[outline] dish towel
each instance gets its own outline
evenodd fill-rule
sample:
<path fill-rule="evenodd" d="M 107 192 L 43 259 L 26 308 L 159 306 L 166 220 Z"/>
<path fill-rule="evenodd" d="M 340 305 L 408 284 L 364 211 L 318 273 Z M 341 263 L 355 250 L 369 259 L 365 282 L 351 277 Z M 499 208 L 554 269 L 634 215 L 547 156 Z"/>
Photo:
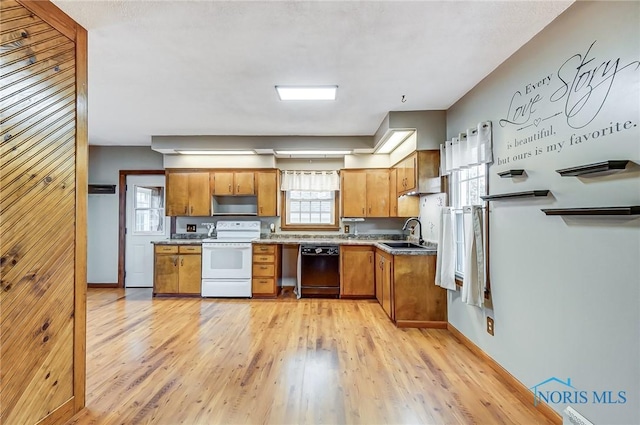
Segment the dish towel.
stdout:
<path fill-rule="evenodd" d="M 435 284 L 449 290 L 457 290 L 455 282 L 455 248 L 454 219 L 454 215 L 451 208 L 447 207 L 443 207 L 441 211 L 440 220 L 440 225 L 437 252 L 437 257 L 435 279 Z"/>
<path fill-rule="evenodd" d="M 296 285 L 294 289 L 294 293 L 296 294 L 297 299 L 301 299 L 301 245 L 299 245 L 299 248 L 297 258 L 297 268 Z"/>
<path fill-rule="evenodd" d="M 485 256 L 483 238 L 482 219 L 483 211 L 481 206 L 464 207 L 463 215 L 465 250 L 464 275 L 461 300 L 467 304 L 480 307 L 484 304 L 484 295 L 486 279 Z"/>

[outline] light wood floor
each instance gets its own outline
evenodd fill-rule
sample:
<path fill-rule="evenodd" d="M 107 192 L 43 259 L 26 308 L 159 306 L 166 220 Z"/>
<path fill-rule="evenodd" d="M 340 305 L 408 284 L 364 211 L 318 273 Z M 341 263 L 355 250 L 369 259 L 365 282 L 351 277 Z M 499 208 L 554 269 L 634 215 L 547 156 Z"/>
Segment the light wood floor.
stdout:
<path fill-rule="evenodd" d="M 341 424 L 346 423 L 379 424 L 417 423 L 422 424 L 544 424 L 549 422 L 490 368 L 478 359 L 445 330 L 396 329 L 376 302 L 364 301 L 308 299 L 302 300 L 216 300 L 165 298 L 152 299 L 148 289 L 124 290 L 90 288 L 88 295 L 87 358 L 87 408 L 68 424 L 130 424 L 143 423 L 166 424 Z"/>

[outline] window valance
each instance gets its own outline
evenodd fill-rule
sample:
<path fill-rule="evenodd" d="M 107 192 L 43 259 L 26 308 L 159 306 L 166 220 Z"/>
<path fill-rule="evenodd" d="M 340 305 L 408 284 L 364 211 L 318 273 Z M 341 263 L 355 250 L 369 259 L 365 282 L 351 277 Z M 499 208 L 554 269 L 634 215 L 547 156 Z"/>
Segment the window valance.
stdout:
<path fill-rule="evenodd" d="M 340 184 L 338 171 L 301 171 L 288 170 L 282 171 L 281 188 L 282 191 L 338 191 L 340 187 Z"/>

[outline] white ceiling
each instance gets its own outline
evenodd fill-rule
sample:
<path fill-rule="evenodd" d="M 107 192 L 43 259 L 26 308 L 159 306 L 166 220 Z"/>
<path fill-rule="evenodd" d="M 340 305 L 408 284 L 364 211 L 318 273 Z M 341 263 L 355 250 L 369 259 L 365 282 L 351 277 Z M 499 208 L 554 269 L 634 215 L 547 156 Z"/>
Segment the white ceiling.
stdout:
<path fill-rule="evenodd" d="M 151 135 L 373 135 L 388 111 L 447 109 L 571 4 L 573 1 L 404 1 L 313 1 L 97 1 L 53 0 L 57 5 L 89 31 L 89 142 L 95 145 L 151 145 Z M 339 84 L 338 101 L 309 103 L 279 101 L 274 86 L 278 85 Z"/>

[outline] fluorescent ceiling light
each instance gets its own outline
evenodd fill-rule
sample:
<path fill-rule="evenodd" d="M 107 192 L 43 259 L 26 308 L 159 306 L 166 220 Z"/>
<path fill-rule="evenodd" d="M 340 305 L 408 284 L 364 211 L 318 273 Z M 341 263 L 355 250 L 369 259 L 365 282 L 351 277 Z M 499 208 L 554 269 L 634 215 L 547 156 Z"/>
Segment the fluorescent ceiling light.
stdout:
<path fill-rule="evenodd" d="M 279 150 L 275 152 L 278 155 L 346 155 L 351 154 L 351 150 Z"/>
<path fill-rule="evenodd" d="M 275 86 L 281 101 L 282 100 L 335 100 L 338 86 L 332 85 L 334 86 Z"/>
<path fill-rule="evenodd" d="M 254 155 L 256 151 L 250 150 L 176 150 L 177 153 L 187 155 Z"/>
<path fill-rule="evenodd" d="M 408 138 L 415 130 L 397 130 L 389 129 L 389 135 L 376 152 L 382 154 L 387 154 L 393 151 L 397 146 Z"/>

